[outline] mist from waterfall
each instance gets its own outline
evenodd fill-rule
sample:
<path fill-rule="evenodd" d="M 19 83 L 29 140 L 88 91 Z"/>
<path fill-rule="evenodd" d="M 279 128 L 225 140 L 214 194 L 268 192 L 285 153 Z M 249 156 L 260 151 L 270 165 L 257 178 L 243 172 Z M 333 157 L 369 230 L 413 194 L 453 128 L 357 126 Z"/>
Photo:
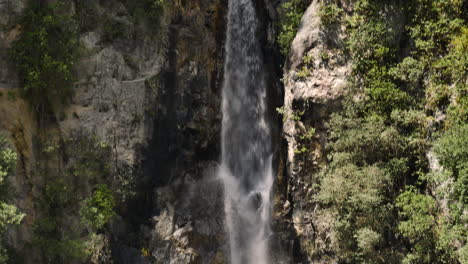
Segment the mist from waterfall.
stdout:
<path fill-rule="evenodd" d="M 262 52 L 256 32 L 257 28 L 257 17 L 252 0 L 229 0 L 228 24 L 227 35 L 222 110 L 223 115 L 222 132 L 222 164 L 220 170 L 220 175 L 224 183 L 226 221 L 229 233 L 230 251 L 231 264 L 270 264 L 269 253 L 269 247 L 271 208 L 270 198 L 273 183 L 272 166 L 271 133 L 266 117 L 266 85 L 265 78 L 262 68 Z"/>

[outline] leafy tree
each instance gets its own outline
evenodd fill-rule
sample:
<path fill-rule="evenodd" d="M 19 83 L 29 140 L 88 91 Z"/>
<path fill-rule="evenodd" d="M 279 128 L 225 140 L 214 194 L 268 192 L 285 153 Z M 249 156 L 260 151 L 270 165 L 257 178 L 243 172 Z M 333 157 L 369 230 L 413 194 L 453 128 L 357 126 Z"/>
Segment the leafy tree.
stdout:
<path fill-rule="evenodd" d="M 466 73 L 465 31 L 460 19 L 461 1 L 453 0 L 413 0 L 403 3 L 395 1 L 356 0 L 353 4 L 353 12 L 346 17 L 347 39 L 347 50 L 353 65 L 349 95 L 345 99 L 342 112 L 332 115 L 328 125 L 328 152 L 329 164 L 322 170 L 318 200 L 325 210 L 331 210 L 336 219 L 332 230 L 337 243 L 335 247 L 341 263 L 463 263 L 466 253 L 466 220 L 464 216 L 466 199 L 466 139 Z M 437 111 L 447 113 L 446 127 L 449 131 L 437 141 L 434 149 L 446 169 L 441 172 L 428 172 L 428 162 L 426 155 L 432 143 L 431 133 L 444 126 L 438 126 L 433 115 Z M 409 40 L 404 44 L 399 38 L 395 26 L 387 18 L 393 10 L 402 9 L 409 18 L 405 29 Z M 449 203 L 446 209 L 440 208 L 434 197 L 424 194 L 427 188 L 435 187 L 436 183 L 445 187 L 444 199 Z M 408 45 L 409 52 L 402 52 L 401 44 Z M 395 254 L 403 248 L 408 250 L 403 254 Z"/>
<path fill-rule="evenodd" d="M 398 229 L 412 244 L 412 248 L 403 261 L 403 263 L 434 263 L 437 257 L 434 252 L 435 234 L 433 233 L 433 229 L 436 223 L 435 221 L 436 205 L 435 200 L 429 196 L 420 193 L 413 187 L 408 187 L 406 191 L 399 196 L 396 201 L 396 205 L 400 210 L 400 216 L 402 219 L 398 225 Z"/>
<path fill-rule="evenodd" d="M 84 260 L 86 257 L 83 244 L 79 238 L 78 230 L 69 230 L 64 223 L 63 218 L 66 210 L 74 204 L 74 197 L 71 188 L 66 184 L 62 175 L 56 175 L 52 172 L 48 171 L 44 171 L 45 183 L 42 187 L 39 203 L 39 211 L 43 214 L 36 218 L 33 224 L 33 237 L 32 242 L 35 248 L 39 249 L 42 255 L 43 261 L 47 263 L 63 263 L 72 259 Z"/>
<path fill-rule="evenodd" d="M 24 98 L 29 101 L 37 111 L 43 111 L 49 107 L 53 102 L 65 103 L 71 94 L 73 78 L 73 68 L 76 56 L 77 44 L 77 38 L 68 16 L 56 14 L 57 5 L 51 5 L 47 4 L 43 1 L 30 1 L 28 7 L 23 13 L 20 24 L 22 29 L 20 37 L 12 44 L 11 57 L 18 71 L 21 87 L 21 93 Z"/>
<path fill-rule="evenodd" d="M 93 196 L 85 200 L 84 204 L 80 211 L 82 221 L 90 230 L 97 231 L 103 228 L 106 223 L 108 223 L 115 214 L 114 210 L 115 202 L 111 192 L 107 186 L 108 185 L 100 184 L 95 187 L 95 190 Z"/>
<path fill-rule="evenodd" d="M 466 263 L 468 240 L 466 236 L 468 232 L 468 220 L 466 213 L 468 202 L 468 124 L 464 124 L 453 127 L 439 138 L 434 145 L 434 150 L 440 160 L 444 171 L 431 173 L 427 176 L 429 183 L 436 183 L 441 191 L 438 195 L 447 200 L 447 207 L 444 213 L 440 217 L 441 225 L 439 229 L 439 236 L 437 239 L 437 249 L 445 254 L 445 259 L 457 259 L 461 263 Z"/>
<path fill-rule="evenodd" d="M 16 153 L 11 149 L 7 147 L 4 139 L 0 136 L 0 233 L 2 236 L 9 227 L 20 224 L 22 219 L 24 218 L 25 214 L 21 213 L 16 206 L 7 203 L 7 199 L 8 199 L 10 195 L 8 189 L 8 179 L 13 173 L 16 160 Z M 3 242 L 0 242 L 0 263 L 8 263 L 8 254 Z"/>
<path fill-rule="evenodd" d="M 342 16 L 343 10 L 335 3 L 325 3 L 321 5 L 319 14 L 322 24 L 322 26 L 326 29 L 332 26 L 332 25 L 336 25 L 340 20 L 341 14 Z"/>
<path fill-rule="evenodd" d="M 299 27 L 301 19 L 310 1 L 306 0 L 288 0 L 281 5 L 281 18 L 279 22 L 279 31 L 277 39 L 277 42 L 280 48 L 281 53 L 286 56 L 289 52 L 291 44 L 295 37 Z"/>
<path fill-rule="evenodd" d="M 54 167 L 49 167 L 50 161 L 62 157 L 64 151 L 60 146 L 61 142 L 49 137 L 41 142 L 40 148 L 42 151 L 41 160 L 35 170 L 37 177 L 42 177 L 43 184 L 37 187 L 41 193 L 36 201 L 37 211 L 41 213 L 36 218 L 33 225 L 33 246 L 41 252 L 42 261 L 46 263 L 67 263 L 72 260 L 85 261 L 92 253 L 92 246 L 93 236 L 87 232 L 85 224 L 79 216 L 81 196 L 88 194 L 88 188 L 108 175 L 107 159 L 108 146 L 94 138 L 79 134 L 66 140 L 68 146 L 65 150 L 67 156 L 72 157 L 68 161 L 65 168 L 61 169 Z M 96 221 L 100 217 L 90 209 L 89 219 Z M 90 207 L 96 205 L 91 201 L 101 201 L 98 196 L 94 200 L 88 199 Z M 96 186 L 100 193 L 106 194 L 102 186 Z"/>
<path fill-rule="evenodd" d="M 396 126 L 387 125 L 385 118 L 373 114 L 361 118 L 360 110 L 354 104 L 345 104 L 345 111 L 339 114 L 333 114 L 329 123 L 329 164 L 325 170 L 320 185 L 318 200 L 328 210 L 332 210 L 337 216 L 334 226 L 337 246 L 340 250 L 337 253 L 341 260 L 347 263 L 383 263 L 382 258 L 391 263 L 399 263 L 400 259 L 393 251 L 392 247 L 397 247 L 398 241 L 389 237 L 388 234 L 396 233 L 397 212 L 394 205 L 395 194 L 393 190 L 403 181 L 405 175 L 411 175 L 421 168 L 412 165 L 413 155 L 423 155 L 420 149 L 402 134 L 402 130 L 406 130 L 403 125 L 414 122 L 413 117 L 409 115 Z M 405 131 L 410 134 L 414 131 Z M 419 116 L 415 115 L 417 121 Z"/>

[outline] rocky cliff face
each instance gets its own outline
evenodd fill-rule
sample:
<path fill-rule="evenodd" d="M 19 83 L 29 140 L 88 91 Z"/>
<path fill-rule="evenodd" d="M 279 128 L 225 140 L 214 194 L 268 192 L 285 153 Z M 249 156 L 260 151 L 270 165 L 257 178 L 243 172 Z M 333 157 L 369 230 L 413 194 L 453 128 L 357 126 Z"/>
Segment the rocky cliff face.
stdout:
<path fill-rule="evenodd" d="M 95 15 L 124 24 L 125 33 L 109 40 L 104 18 L 80 34 L 79 38 L 86 52 L 80 59 L 76 68 L 77 78 L 71 103 L 62 110 L 56 110 L 51 122 L 38 128 L 38 115 L 19 97 L 15 71 L 8 62 L 7 49 L 22 30 L 17 25 L 21 11 L 25 4 L 21 1 L 0 1 L 1 22 L 0 49 L 0 82 L 2 93 L 0 108 L 0 127 L 20 154 L 19 168 L 15 182 L 20 193 L 17 203 L 28 216 L 18 232 L 11 235 L 11 242 L 23 251 L 26 242 L 30 241 L 32 224 L 38 212 L 34 202 L 41 194 L 34 190 L 41 181 L 34 176 L 35 160 L 42 153 L 37 148 L 39 130 L 47 134 L 53 131 L 67 149 L 68 140 L 79 138 L 94 138 L 107 149 L 110 172 L 103 180 L 113 186 L 121 199 L 119 215 L 113 223 L 105 241 L 111 244 L 114 263 L 146 263 L 140 249 L 145 248 L 155 263 L 193 263 L 220 258 L 223 231 L 220 189 L 214 173 L 219 152 L 219 132 L 220 128 L 219 99 L 222 71 L 225 1 L 215 0 L 170 3 L 164 9 L 158 30 L 149 30 L 136 23 L 124 2 L 114 1 L 103 4 L 84 2 L 85 7 Z M 83 196 L 91 191 L 92 182 L 87 182 Z M 79 6 L 70 4 L 69 11 L 72 15 Z M 71 158 L 63 164 L 66 168 L 76 154 L 71 152 Z M 69 217 L 80 218 L 74 211 Z M 103 259 L 95 258 L 95 262 L 102 263 Z M 33 255 L 27 262 L 35 262 Z M 73 176 L 63 175 L 71 181 Z"/>
<path fill-rule="evenodd" d="M 287 249 L 290 261 L 297 263 L 311 259 L 318 254 L 326 255 L 330 245 L 331 240 L 329 227 L 333 216 L 329 215 L 323 215 L 314 201 L 314 194 L 315 175 L 319 169 L 319 165 L 324 163 L 326 159 L 325 146 L 327 140 L 325 123 L 328 119 L 329 115 L 340 108 L 340 101 L 345 92 L 347 82 L 346 78 L 350 70 L 349 64 L 340 50 L 343 46 L 344 35 L 342 29 L 338 27 L 329 32 L 324 30 L 321 24 L 319 13 L 320 1 L 314 0 L 308 8 L 302 18 L 300 26 L 292 45 L 288 60 L 284 68 L 284 107 L 279 111 L 283 116 L 283 135 L 286 142 L 284 146 L 284 169 L 278 178 L 278 186 L 276 210 L 276 218 L 280 227 L 279 234 L 285 242 L 282 246 Z"/>
<path fill-rule="evenodd" d="M 141 197 L 146 203 L 137 205 L 146 216 L 151 218 L 150 225 L 140 233 L 147 236 L 149 249 L 157 263 L 211 263 L 224 261 L 222 255 L 224 234 L 222 198 L 220 184 L 216 176 L 217 161 L 219 156 L 219 140 L 221 117 L 220 112 L 220 88 L 222 83 L 224 26 L 225 1 L 195 2 L 191 1 L 176 11 L 168 27 L 167 62 L 163 70 L 152 82 L 158 90 L 158 98 L 165 103 L 155 105 L 154 120 L 154 128 L 149 146 L 145 151 L 142 167 L 145 181 L 142 186 L 146 191 L 138 190 L 138 196 L 143 193 L 147 197 Z M 134 216 L 134 206 L 127 214 Z"/>
<path fill-rule="evenodd" d="M 70 2 L 64 9 L 72 15 L 86 12 L 79 38 L 84 51 L 76 65 L 76 80 L 69 106 L 55 109 L 45 123 L 41 114 L 32 110 L 19 94 L 16 72 L 8 60 L 8 50 L 21 32 L 19 18 L 28 1 L 5 1 L 0 1 L 0 129 L 19 154 L 18 171 L 13 181 L 19 194 L 15 202 L 28 216 L 18 230 L 9 232 L 8 241 L 19 252 L 32 252 L 24 257 L 24 263 L 40 263 L 40 251 L 27 245 L 34 239 L 33 225 L 44 213 L 38 204 L 44 197 L 45 182 L 39 171 L 45 168 L 38 165 L 46 163 L 46 170 L 58 174 L 75 195 L 83 198 L 89 196 L 95 182 L 104 182 L 111 186 L 118 200 L 118 214 L 110 225 L 109 232 L 100 236 L 96 251 L 92 258 L 92 263 L 225 263 L 225 240 L 223 200 L 221 186 L 216 174 L 220 150 L 220 92 L 223 68 L 226 0 L 192 1 L 174 1 L 165 5 L 159 25 L 140 24 L 132 14 L 127 1 L 94 2 L 90 1 Z M 278 81 L 274 46 L 275 32 L 271 21 L 276 18 L 273 1 L 256 1 L 261 19 L 261 33 L 265 56 L 265 67 L 269 67 L 272 98 L 277 98 L 281 91 Z M 69 207 L 61 225 L 71 229 L 79 224 L 79 207 L 83 199 L 77 199 Z M 83 157 L 96 154 L 103 169 L 84 168 L 85 178 L 78 169 Z M 109 24 L 124 26 L 109 33 Z M 272 99 L 272 104 L 280 104 L 281 99 Z M 81 188 L 75 188 L 77 180 Z"/>

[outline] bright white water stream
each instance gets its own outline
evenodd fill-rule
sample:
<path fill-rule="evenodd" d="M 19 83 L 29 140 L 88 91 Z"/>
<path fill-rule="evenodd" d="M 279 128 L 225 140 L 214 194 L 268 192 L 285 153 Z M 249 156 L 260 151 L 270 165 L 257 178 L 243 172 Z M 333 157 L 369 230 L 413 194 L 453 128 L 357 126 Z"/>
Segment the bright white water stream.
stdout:
<path fill-rule="evenodd" d="M 257 27 L 257 17 L 252 0 L 229 0 L 228 22 L 222 109 L 223 116 L 222 131 L 222 164 L 219 175 L 223 179 L 225 192 L 225 211 L 229 234 L 231 264 L 270 264 L 269 247 L 271 208 L 270 200 L 273 181 L 272 169 L 271 136 L 270 127 L 266 118 L 266 84 L 262 66 L 261 47 L 256 33 Z"/>

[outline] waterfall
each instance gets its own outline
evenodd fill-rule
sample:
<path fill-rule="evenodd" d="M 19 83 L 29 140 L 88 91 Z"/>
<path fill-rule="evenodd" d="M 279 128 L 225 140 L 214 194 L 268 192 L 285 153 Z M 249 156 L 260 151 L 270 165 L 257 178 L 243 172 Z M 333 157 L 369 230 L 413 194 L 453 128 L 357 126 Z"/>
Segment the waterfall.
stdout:
<path fill-rule="evenodd" d="M 251 0 L 229 0 L 228 22 L 224 79 L 222 109 L 223 116 L 222 129 L 222 163 L 220 171 L 220 176 L 224 183 L 226 221 L 229 234 L 231 264 L 269 264 L 269 245 L 271 209 L 270 195 L 273 184 L 271 138 L 270 127 L 266 118 L 266 83 L 264 74 L 262 70 L 262 58 L 260 44 L 256 35 L 257 25 L 257 19 L 255 9 Z"/>

